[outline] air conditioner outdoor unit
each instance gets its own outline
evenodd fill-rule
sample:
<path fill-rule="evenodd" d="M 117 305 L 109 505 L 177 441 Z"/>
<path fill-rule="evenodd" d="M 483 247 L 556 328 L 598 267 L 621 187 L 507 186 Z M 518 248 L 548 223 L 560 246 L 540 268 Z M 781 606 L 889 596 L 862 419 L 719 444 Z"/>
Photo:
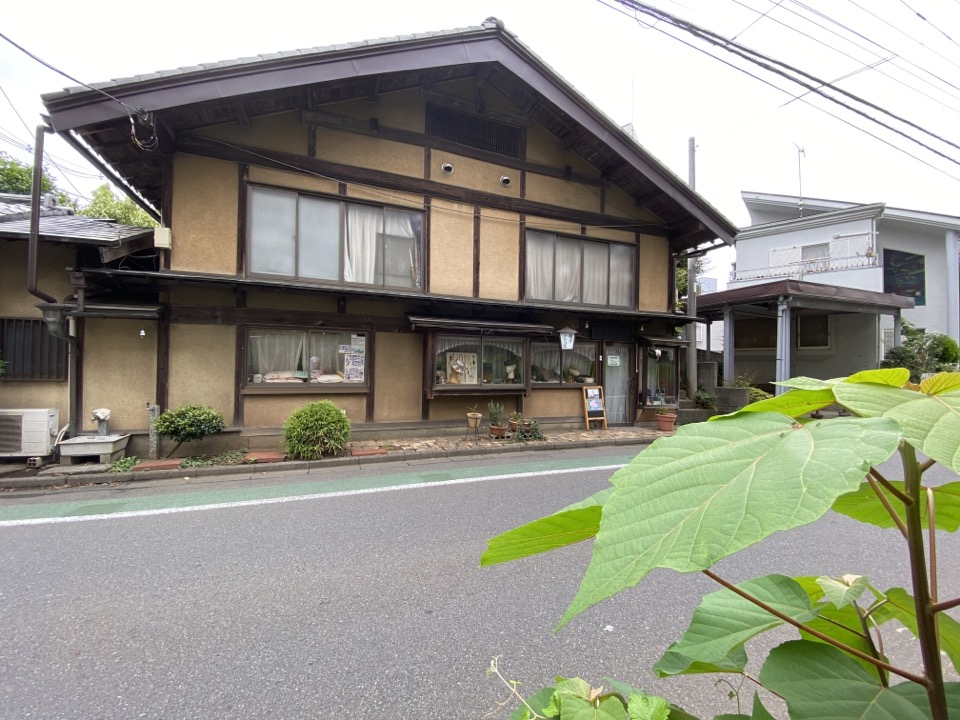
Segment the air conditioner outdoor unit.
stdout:
<path fill-rule="evenodd" d="M 26 457 L 47 456 L 52 454 L 59 427 L 59 410 L 54 408 L 41 408 L 39 409 L 0 409 L 0 457 Z"/>

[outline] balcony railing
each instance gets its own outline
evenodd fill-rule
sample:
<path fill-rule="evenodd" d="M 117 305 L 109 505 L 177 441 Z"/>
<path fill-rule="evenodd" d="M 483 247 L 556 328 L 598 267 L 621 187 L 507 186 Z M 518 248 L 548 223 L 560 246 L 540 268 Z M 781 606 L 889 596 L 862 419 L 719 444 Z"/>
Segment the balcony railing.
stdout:
<path fill-rule="evenodd" d="M 878 259 L 876 254 L 847 257 L 825 257 L 801 261 L 784 265 L 748 270 L 733 270 L 730 274 L 730 282 L 775 278 L 786 278 L 803 279 L 806 275 L 836 271 L 877 267 Z"/>

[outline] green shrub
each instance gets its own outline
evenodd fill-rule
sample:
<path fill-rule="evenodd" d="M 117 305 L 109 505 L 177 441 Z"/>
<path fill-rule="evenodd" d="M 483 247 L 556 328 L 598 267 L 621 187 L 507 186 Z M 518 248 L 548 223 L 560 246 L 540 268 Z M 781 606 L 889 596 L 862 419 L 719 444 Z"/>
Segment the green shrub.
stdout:
<path fill-rule="evenodd" d="M 960 348 L 955 340 L 947 335 L 939 334 L 932 334 L 927 343 L 927 348 L 928 356 L 943 364 L 954 366 L 960 361 Z"/>
<path fill-rule="evenodd" d="M 197 404 L 188 404 L 173 410 L 168 410 L 162 413 L 153 423 L 153 427 L 160 436 L 170 438 L 178 443 L 167 457 L 172 456 L 184 442 L 194 441 L 221 432 L 225 426 L 223 415 L 219 412 L 210 407 Z"/>
<path fill-rule="evenodd" d="M 350 422 L 345 413 L 330 401 L 317 401 L 309 404 L 293 412 L 283 426 L 284 444 L 291 459 L 314 460 L 326 456 L 338 455 L 343 451 L 350 439 Z"/>
<path fill-rule="evenodd" d="M 695 396 L 696 405 L 700 408 L 705 409 L 716 409 L 716 403 L 717 399 L 716 395 L 705 390 L 702 387 L 697 389 Z"/>
<path fill-rule="evenodd" d="M 773 395 L 757 387 L 749 386 L 749 391 L 750 403 L 753 403 L 773 397 Z"/>
<path fill-rule="evenodd" d="M 113 461 L 110 465 L 108 472 L 115 473 L 119 473 L 131 471 L 135 466 L 141 462 L 137 456 L 126 456 Z"/>

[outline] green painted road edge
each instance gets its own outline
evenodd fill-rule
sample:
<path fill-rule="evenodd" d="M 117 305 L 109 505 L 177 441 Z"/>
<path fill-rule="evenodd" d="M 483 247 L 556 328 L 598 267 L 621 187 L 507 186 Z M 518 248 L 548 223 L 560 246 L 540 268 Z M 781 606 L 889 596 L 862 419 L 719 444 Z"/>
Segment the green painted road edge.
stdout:
<path fill-rule="evenodd" d="M 9 504 L 0 501 L 0 523 L 27 520 L 89 516 L 230 504 L 309 496 L 313 497 L 415 485 L 426 485 L 481 478 L 513 477 L 526 474 L 539 475 L 553 471 L 569 471 L 608 468 L 612 473 L 615 468 L 629 463 L 636 454 L 598 458 L 586 458 L 520 463 L 510 463 L 509 472 L 503 472 L 506 468 L 475 467 L 459 469 L 455 471 L 417 470 L 338 480 L 317 480 L 287 484 L 187 492 L 159 489 L 155 494 L 120 500 L 81 500 L 66 502 L 36 502 L 29 504 Z"/>

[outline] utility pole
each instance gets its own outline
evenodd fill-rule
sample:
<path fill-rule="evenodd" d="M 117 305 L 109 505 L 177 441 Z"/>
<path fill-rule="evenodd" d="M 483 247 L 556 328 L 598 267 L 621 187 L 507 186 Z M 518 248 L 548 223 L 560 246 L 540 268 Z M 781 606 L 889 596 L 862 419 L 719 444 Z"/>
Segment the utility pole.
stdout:
<path fill-rule="evenodd" d="M 686 364 L 687 396 L 690 400 L 694 400 L 698 384 L 698 365 L 696 336 L 697 332 L 697 326 L 695 322 L 689 322 L 686 328 L 686 337 L 688 341 L 686 352 Z M 695 319 L 697 312 L 697 282 L 696 257 L 689 257 L 687 264 L 687 316 Z M 695 138 L 690 136 L 688 144 L 688 184 L 694 191 L 696 186 L 695 169 Z"/>

